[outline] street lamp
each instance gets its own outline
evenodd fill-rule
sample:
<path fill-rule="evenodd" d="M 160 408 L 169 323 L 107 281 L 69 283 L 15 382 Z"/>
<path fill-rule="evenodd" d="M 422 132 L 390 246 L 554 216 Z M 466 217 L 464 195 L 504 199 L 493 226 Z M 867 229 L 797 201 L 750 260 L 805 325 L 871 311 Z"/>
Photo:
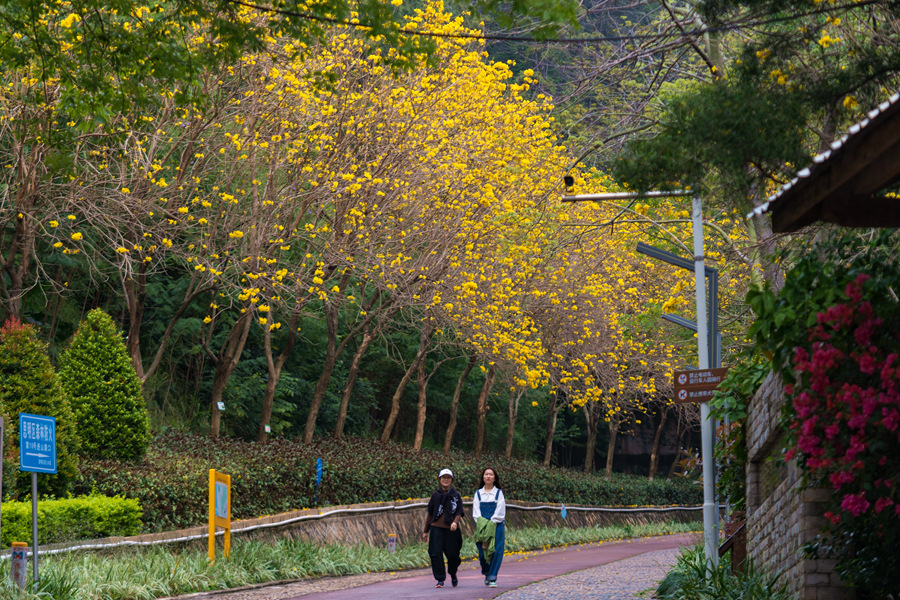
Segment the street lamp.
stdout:
<path fill-rule="evenodd" d="M 662 192 L 652 191 L 641 193 L 620 192 L 610 193 L 568 195 L 562 197 L 562 202 L 597 201 L 648 198 L 673 197 L 692 197 L 693 244 L 693 263 L 684 259 L 686 265 L 678 264 L 688 269 L 693 268 L 695 276 L 698 347 L 698 365 L 701 370 L 710 369 L 710 355 L 719 353 L 711 351 L 708 332 L 702 221 L 702 206 L 700 197 L 689 191 Z M 703 467 L 703 499 L 704 544 L 708 567 L 711 572 L 718 564 L 718 530 L 717 507 L 715 499 L 714 458 L 713 446 L 714 430 L 708 402 L 701 402 L 701 447 Z M 573 186 L 575 179 L 568 175 L 563 179 L 567 189 Z M 717 295 L 717 277 L 715 287 Z"/>

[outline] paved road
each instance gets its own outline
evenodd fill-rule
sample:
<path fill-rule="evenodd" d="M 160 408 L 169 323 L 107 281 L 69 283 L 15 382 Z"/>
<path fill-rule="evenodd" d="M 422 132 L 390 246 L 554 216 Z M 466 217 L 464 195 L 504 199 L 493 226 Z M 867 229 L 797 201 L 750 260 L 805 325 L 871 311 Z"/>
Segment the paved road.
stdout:
<path fill-rule="evenodd" d="M 693 545 L 699 541 L 698 534 L 662 536 L 615 542 L 604 542 L 507 556 L 501 569 L 497 588 L 485 588 L 477 563 L 465 562 L 459 573 L 460 587 L 450 588 L 448 579 L 446 588 L 434 589 L 434 578 L 428 573 L 342 590 L 306 595 L 303 599 L 330 600 L 418 600 L 425 597 L 446 597 L 453 600 L 489 600 L 521 587 L 500 600 L 529 600 L 536 598 L 611 599 L 630 599 L 635 596 L 626 590 L 624 580 L 633 577 L 641 577 L 633 586 L 640 592 L 652 586 L 660 570 L 654 571 L 652 580 L 648 580 L 647 575 L 638 565 L 650 563 L 659 565 L 660 557 L 647 554 Z M 639 556 L 646 555 L 644 562 L 636 561 L 634 570 L 625 567 L 609 570 L 607 575 L 588 572 L 575 573 Z M 605 586 L 613 590 L 619 590 L 618 595 L 594 596 L 571 591 L 586 587 L 587 593 L 599 576 Z M 522 587 L 573 572 L 571 584 L 562 578 L 552 587 L 530 589 Z M 569 596 L 560 595 L 563 585 L 567 586 Z"/>

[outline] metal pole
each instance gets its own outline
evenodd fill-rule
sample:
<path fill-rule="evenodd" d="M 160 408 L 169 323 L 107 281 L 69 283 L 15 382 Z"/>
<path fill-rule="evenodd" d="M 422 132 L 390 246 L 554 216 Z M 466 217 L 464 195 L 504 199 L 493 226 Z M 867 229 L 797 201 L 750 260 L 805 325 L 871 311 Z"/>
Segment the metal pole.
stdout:
<path fill-rule="evenodd" d="M 710 572 L 718 565 L 718 533 L 716 529 L 715 481 L 714 477 L 713 424 L 710 418 L 710 408 L 708 402 L 702 402 L 701 407 L 701 431 L 702 443 L 704 544 L 708 567 Z M 696 301 L 698 336 L 698 365 L 700 369 L 709 369 L 708 327 L 707 314 L 704 263 L 704 252 L 701 198 L 694 196 L 693 201 L 693 226 L 694 260 L 696 287 Z"/>
<path fill-rule="evenodd" d="M 32 471 L 32 513 L 33 523 L 32 532 L 33 536 L 32 545 L 33 571 L 33 580 L 35 585 L 39 581 L 38 572 L 38 533 L 37 488 L 37 472 Z"/>

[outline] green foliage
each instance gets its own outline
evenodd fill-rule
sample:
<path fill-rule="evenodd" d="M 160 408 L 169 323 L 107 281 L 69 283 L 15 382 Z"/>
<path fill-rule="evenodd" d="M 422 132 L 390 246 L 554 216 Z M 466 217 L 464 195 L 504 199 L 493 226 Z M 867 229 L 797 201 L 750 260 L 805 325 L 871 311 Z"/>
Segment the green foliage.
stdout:
<path fill-rule="evenodd" d="M 97 458 L 128 460 L 139 460 L 145 453 L 150 441 L 148 414 L 141 393 L 141 383 L 131 362 L 121 335 L 109 315 L 100 309 L 95 309 L 88 314 L 76 333 L 71 345 L 61 358 L 60 379 L 69 396 L 78 421 L 79 432 L 82 442 L 82 455 Z"/>
<path fill-rule="evenodd" d="M 436 46 L 432 38 L 402 34 L 402 9 L 381 0 L 344 1 L 335 0 L 313 3 L 286 2 L 277 7 L 282 10 L 248 14 L 235 4 L 196 0 L 144 4 L 138 1 L 77 0 L 65 10 L 46 0 L 14 0 L 0 4 L 0 16 L 6 28 L 0 48 L 0 69 L 9 72 L 20 70 L 42 82 L 54 81 L 59 98 L 57 110 L 73 119 L 66 127 L 55 127 L 47 142 L 62 148 L 80 131 L 95 131 L 96 125 L 106 126 L 109 133 L 119 133 L 117 116 L 151 110 L 172 96 L 182 105 L 200 100 L 203 75 L 239 62 L 241 56 L 262 50 L 271 31 L 296 39 L 298 48 L 313 48 L 328 37 L 330 24 L 354 21 L 364 25 L 354 30 L 366 43 L 365 54 L 378 53 L 394 68 L 406 68 L 416 55 L 432 53 Z M 525 15 L 544 21 L 538 32 L 547 35 L 557 30 L 558 23 L 575 23 L 577 2 L 528 2 L 517 0 L 507 5 L 491 0 L 483 2 L 482 8 L 507 15 Z M 72 155 L 53 155 L 63 168 L 72 164 Z M 328 82 L 330 73 L 319 73 L 322 82 Z M 34 94 L 33 102 L 40 105 L 40 94 Z"/>
<path fill-rule="evenodd" d="M 794 597 L 788 592 L 785 585 L 779 582 L 780 575 L 771 576 L 755 568 L 752 562 L 748 560 L 745 564 L 743 573 L 732 576 L 729 561 L 721 561 L 716 569 L 707 577 L 708 571 L 703 546 L 684 549 L 675 566 L 658 586 L 656 596 L 662 600 L 789 600 Z"/>
<path fill-rule="evenodd" d="M 470 455 L 455 454 L 446 460 L 438 451 L 413 452 L 409 447 L 351 438 L 339 441 L 317 438 L 309 446 L 281 439 L 265 445 L 173 433 L 157 437 L 143 463 L 129 464 L 113 461 L 85 460 L 77 487 L 78 492 L 96 489 L 99 493 L 137 498 L 144 509 L 145 529 L 157 531 L 200 525 L 208 518 L 208 469 L 214 468 L 230 475 L 233 489 L 232 513 L 235 519 L 249 518 L 312 506 L 315 492 L 315 459 L 323 458 L 325 471 L 318 495 L 321 506 L 426 497 L 435 491 L 439 469 L 449 465 L 457 475 L 456 486 L 465 496 L 474 493 L 482 467 L 489 463 L 503 474 L 506 494 L 516 500 L 577 504 L 620 505 L 699 504 L 701 489 L 687 481 L 648 481 L 644 477 L 617 475 L 609 479 L 568 470 L 542 467 L 534 463 L 494 456 L 477 461 Z"/>
<path fill-rule="evenodd" d="M 745 198 L 748 186 L 754 183 L 749 166 L 754 165 L 767 173 L 780 170 L 784 163 L 807 164 L 810 155 L 804 147 L 801 125 L 805 122 L 804 106 L 778 89 L 761 93 L 752 83 L 729 82 L 693 86 L 690 90 L 664 98 L 658 132 L 654 137 L 636 140 L 629 144 L 613 166 L 613 176 L 639 190 L 658 189 L 682 189 L 687 186 L 703 191 L 710 183 L 709 174 L 717 174 L 720 181 L 735 198 Z M 739 208 L 746 209 L 745 203 L 740 203 Z"/>
<path fill-rule="evenodd" d="M 137 535 L 140 531 L 142 510 L 137 500 L 118 497 L 86 496 L 76 498 L 41 500 L 38 504 L 38 524 L 40 544 L 72 541 L 105 537 Z M 32 505 L 30 500 L 18 502 L 3 502 L 2 507 L 3 525 L 0 546 L 7 548 L 14 541 L 32 543 Z"/>
<path fill-rule="evenodd" d="M 0 405 L 6 424 L 6 437 L 3 446 L 5 464 L 3 492 L 14 499 L 24 494 L 30 494 L 30 473 L 18 471 L 19 451 L 18 414 L 25 413 L 56 417 L 57 473 L 41 475 L 38 479 L 40 494 L 65 495 L 78 471 L 77 453 L 79 442 L 75 429 L 75 418 L 66 395 L 46 353 L 46 345 L 37 338 L 37 332 L 33 326 L 24 324 L 11 318 L 0 329 Z"/>
<path fill-rule="evenodd" d="M 863 272 L 873 278 L 871 285 L 878 285 L 886 289 L 896 287 L 896 272 L 899 267 L 900 235 L 894 230 L 881 230 L 869 236 L 862 236 L 846 230 L 836 230 L 815 246 L 810 242 L 801 242 L 790 253 L 797 257 L 778 294 L 768 284 L 763 288 L 750 289 L 746 300 L 757 317 L 747 333 L 756 347 L 771 364 L 772 369 L 778 372 L 785 383 L 793 383 L 795 379 L 792 363 L 795 348 L 808 344 L 809 331 L 817 322 L 817 314 L 845 298 L 843 291 L 848 283 Z M 786 263 L 791 256 L 782 256 Z"/>
<path fill-rule="evenodd" d="M 719 386 L 710 402 L 711 413 L 716 420 L 740 421 L 746 417 L 749 402 L 759 388 L 770 371 L 770 365 L 760 357 L 757 352 L 751 355 L 743 354 L 736 357 L 725 378 Z"/>
<path fill-rule="evenodd" d="M 748 459 L 743 425 L 747 412 L 747 406 L 769 372 L 769 365 L 755 352 L 752 356 L 744 356 L 742 360 L 736 360 L 710 402 L 711 411 L 714 418 L 724 424 L 717 429 L 715 453 L 718 477 L 717 484 L 721 497 L 727 500 L 735 511 L 745 510 L 746 502 L 746 467 Z"/>
<path fill-rule="evenodd" d="M 708 24 L 732 24 L 758 19 L 754 35 L 737 40 L 723 34 L 721 46 L 733 55 L 717 66 L 716 79 L 663 99 L 655 137 L 635 140 L 617 160 L 616 177 L 640 189 L 680 185 L 699 190 L 718 190 L 734 206 L 745 209 L 749 198 L 763 199 L 769 186 L 785 184 L 847 126 L 866 117 L 863 111 L 881 102 L 895 87 L 900 63 L 896 31 L 882 36 L 881 24 L 898 18 L 895 2 L 876 0 L 866 5 L 865 13 L 852 3 L 841 13 L 822 10 L 822 4 L 813 0 L 790 1 L 780 0 L 706 0 L 694 4 Z M 796 16 L 784 19 L 786 11 Z"/>
<path fill-rule="evenodd" d="M 809 557 L 818 558 L 836 559 L 835 570 L 840 576 L 843 582 L 852 586 L 858 600 L 881 600 L 896 596 L 898 587 L 896 574 L 900 568 L 900 558 L 898 558 L 896 528 L 891 521 L 896 522 L 898 516 L 887 514 L 885 519 L 888 523 L 888 527 L 880 530 L 876 527 L 859 525 L 842 528 L 827 536 L 821 536 L 803 548 Z"/>

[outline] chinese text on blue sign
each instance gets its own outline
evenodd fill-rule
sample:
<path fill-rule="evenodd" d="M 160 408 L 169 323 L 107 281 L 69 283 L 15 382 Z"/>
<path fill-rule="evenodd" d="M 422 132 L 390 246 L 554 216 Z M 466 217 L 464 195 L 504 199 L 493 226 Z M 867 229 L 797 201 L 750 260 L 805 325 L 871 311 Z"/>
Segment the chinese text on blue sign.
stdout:
<path fill-rule="evenodd" d="M 20 450 L 20 471 L 51 473 L 57 473 L 56 432 L 56 422 L 54 417 L 20 413 L 19 418 Z"/>

